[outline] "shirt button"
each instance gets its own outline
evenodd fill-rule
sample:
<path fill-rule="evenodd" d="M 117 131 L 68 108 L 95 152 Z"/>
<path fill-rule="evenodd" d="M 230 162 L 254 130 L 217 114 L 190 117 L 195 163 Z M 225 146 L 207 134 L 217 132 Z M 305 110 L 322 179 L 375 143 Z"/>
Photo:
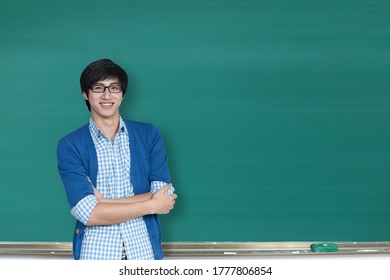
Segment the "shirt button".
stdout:
<path fill-rule="evenodd" d="M 77 233 L 75 234 L 79 234 L 80 232 L 81 231 L 77 228 L 75 232 Z"/>

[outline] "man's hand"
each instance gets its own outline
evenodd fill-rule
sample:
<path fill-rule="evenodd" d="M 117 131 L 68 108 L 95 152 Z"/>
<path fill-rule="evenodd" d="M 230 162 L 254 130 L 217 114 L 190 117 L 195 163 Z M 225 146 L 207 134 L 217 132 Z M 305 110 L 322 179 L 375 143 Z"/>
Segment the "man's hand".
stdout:
<path fill-rule="evenodd" d="M 169 195 L 165 193 L 172 187 L 172 184 L 168 184 L 154 194 L 151 200 L 155 214 L 167 214 L 173 209 L 177 196 L 178 195 L 174 194 Z"/>
<path fill-rule="evenodd" d="M 91 184 L 93 188 L 94 194 L 94 195 L 96 198 L 98 202 L 105 202 L 106 200 L 105 198 L 97 189 L 92 183 L 92 182 L 88 176 L 88 180 Z"/>
<path fill-rule="evenodd" d="M 106 200 L 104 196 L 93 186 L 94 194 L 94 195 L 96 198 L 98 202 L 106 202 Z"/>

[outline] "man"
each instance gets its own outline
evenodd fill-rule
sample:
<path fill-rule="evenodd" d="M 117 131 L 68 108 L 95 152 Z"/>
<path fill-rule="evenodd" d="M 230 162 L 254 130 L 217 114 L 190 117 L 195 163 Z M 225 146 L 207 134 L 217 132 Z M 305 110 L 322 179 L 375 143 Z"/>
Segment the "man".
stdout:
<path fill-rule="evenodd" d="M 77 219 L 73 242 L 74 259 L 163 259 L 161 244 L 161 228 L 157 214 L 168 214 L 173 207 L 176 199 L 169 175 L 165 150 L 159 131 L 153 125 L 121 119 L 119 109 L 126 92 L 128 84 L 128 76 L 122 68 L 109 59 L 101 59 L 88 65 L 82 73 L 80 79 L 81 91 L 91 115 L 89 123 L 69 134 L 59 141 L 57 151 L 59 172 L 65 188 L 72 215 Z"/>

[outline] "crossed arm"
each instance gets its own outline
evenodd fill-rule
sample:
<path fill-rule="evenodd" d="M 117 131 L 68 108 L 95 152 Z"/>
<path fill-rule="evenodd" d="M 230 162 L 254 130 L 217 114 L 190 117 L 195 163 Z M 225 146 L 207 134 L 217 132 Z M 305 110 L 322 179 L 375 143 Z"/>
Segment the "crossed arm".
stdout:
<path fill-rule="evenodd" d="M 118 199 L 107 199 L 103 197 L 103 195 L 94 188 L 94 194 L 98 202 L 92 212 L 88 221 L 87 226 L 98 225 L 108 225 L 123 222 L 146 215 L 153 214 L 168 214 L 173 209 L 177 195 L 175 194 L 165 194 L 172 186 L 170 183 L 154 194 L 150 192 L 134 196 Z"/>

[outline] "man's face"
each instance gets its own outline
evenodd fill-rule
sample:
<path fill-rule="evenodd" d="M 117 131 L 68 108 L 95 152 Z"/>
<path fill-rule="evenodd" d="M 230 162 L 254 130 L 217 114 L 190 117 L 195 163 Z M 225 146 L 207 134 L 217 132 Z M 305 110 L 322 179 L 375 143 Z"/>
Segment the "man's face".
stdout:
<path fill-rule="evenodd" d="M 99 81 L 92 86 L 92 89 L 89 89 L 89 94 L 83 93 L 84 98 L 89 101 L 91 109 L 91 113 L 95 120 L 98 118 L 108 119 L 114 117 L 116 117 L 119 113 L 119 108 L 123 99 L 123 94 L 119 80 L 116 78 L 109 78 L 105 80 Z"/>

